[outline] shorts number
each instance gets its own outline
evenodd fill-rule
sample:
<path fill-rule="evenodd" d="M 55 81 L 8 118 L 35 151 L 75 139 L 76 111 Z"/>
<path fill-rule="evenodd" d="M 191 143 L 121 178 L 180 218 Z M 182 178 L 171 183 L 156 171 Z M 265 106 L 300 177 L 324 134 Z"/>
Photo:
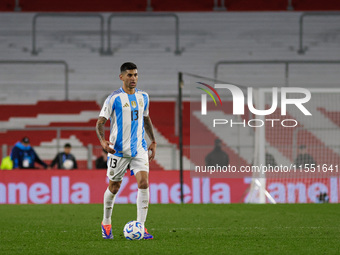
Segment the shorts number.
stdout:
<path fill-rule="evenodd" d="M 110 161 L 110 167 L 112 168 L 116 168 L 117 164 L 117 159 L 111 158 Z"/>
<path fill-rule="evenodd" d="M 138 110 L 135 110 L 131 111 L 131 121 L 139 120 L 138 119 Z"/>

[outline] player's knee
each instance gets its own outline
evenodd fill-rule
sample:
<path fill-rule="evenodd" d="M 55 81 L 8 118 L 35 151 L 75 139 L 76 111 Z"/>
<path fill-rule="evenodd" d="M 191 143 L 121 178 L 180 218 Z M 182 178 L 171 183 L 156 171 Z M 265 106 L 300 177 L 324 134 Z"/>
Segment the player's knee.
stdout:
<path fill-rule="evenodd" d="M 117 194 L 119 190 L 119 187 L 115 187 L 110 190 L 113 194 Z"/>
<path fill-rule="evenodd" d="M 146 179 L 141 180 L 138 184 L 138 188 L 141 189 L 147 189 L 149 187 L 148 180 Z"/>
<path fill-rule="evenodd" d="M 111 193 L 115 194 L 119 191 L 120 185 L 121 184 L 117 182 L 113 182 L 115 183 L 111 183 L 109 186 L 109 191 L 110 189 Z"/>

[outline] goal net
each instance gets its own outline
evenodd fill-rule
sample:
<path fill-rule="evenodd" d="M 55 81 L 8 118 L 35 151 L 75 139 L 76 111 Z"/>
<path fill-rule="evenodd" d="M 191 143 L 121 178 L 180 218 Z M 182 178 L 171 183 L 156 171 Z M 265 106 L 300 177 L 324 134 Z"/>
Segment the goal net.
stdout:
<path fill-rule="evenodd" d="M 190 81 L 190 143 L 191 177 L 230 178 L 249 186 L 238 199 L 238 202 L 259 203 L 318 203 L 326 202 L 339 203 L 340 175 L 340 89 L 313 89 L 298 87 L 276 87 L 259 88 L 240 86 L 203 79 L 199 79 Z M 225 153 L 229 156 L 228 160 L 223 160 Z"/>
<path fill-rule="evenodd" d="M 340 142 L 340 89 L 303 89 L 303 91 L 293 88 L 278 88 L 277 92 L 272 89 L 256 89 L 252 95 L 257 109 L 269 110 L 277 104 L 276 110 L 267 115 L 254 114 L 253 126 L 265 123 L 262 127 L 255 127 L 254 160 L 254 165 L 261 167 L 264 171 L 253 173 L 250 191 L 247 198 L 247 202 L 256 202 L 263 203 L 267 202 L 290 203 L 306 203 L 339 202 Z M 310 98 L 307 97 L 310 92 Z"/>

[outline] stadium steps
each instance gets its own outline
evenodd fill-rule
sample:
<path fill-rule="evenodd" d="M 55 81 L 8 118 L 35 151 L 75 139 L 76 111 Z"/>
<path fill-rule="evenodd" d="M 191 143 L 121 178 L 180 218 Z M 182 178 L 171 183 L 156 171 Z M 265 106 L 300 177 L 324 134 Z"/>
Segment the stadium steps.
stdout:
<path fill-rule="evenodd" d="M 0 138 L 4 144 L 12 145 L 26 135 L 30 137 L 32 146 L 35 146 L 41 157 L 48 160 L 52 160 L 55 155 L 56 151 L 57 142 L 55 138 L 57 134 L 54 130 L 45 130 L 32 131 L 23 129 L 28 127 L 33 128 L 49 128 L 53 127 L 66 129 L 60 132 L 61 138 L 60 146 L 62 147 L 64 143 L 68 142 L 72 144 L 74 153 L 79 160 L 84 160 L 83 165 L 86 166 L 87 152 L 86 146 L 90 144 L 95 145 L 99 143 L 94 129 L 99 113 L 99 106 L 93 101 L 80 101 L 74 102 L 70 101 L 46 102 L 38 102 L 34 105 L 7 105 L 3 107 L 7 110 L 0 115 L 2 129 L 10 129 L 0 134 Z M 171 170 L 179 168 L 178 149 L 176 145 L 171 145 L 171 142 L 157 130 L 157 125 L 166 126 L 168 118 L 165 114 L 158 115 L 156 110 L 152 115 L 152 119 L 155 126 L 155 136 L 158 143 L 157 157 L 155 161 L 151 163 L 151 169 L 160 169 Z M 170 109 L 168 105 L 176 106 L 167 102 L 154 102 L 150 107 L 151 112 L 155 109 Z M 184 157 L 184 163 L 185 169 L 190 169 L 190 161 L 188 157 Z M 81 130 L 82 127 L 92 127 L 94 130 Z M 24 131 L 19 131 L 9 130 L 12 128 L 22 128 Z M 77 126 L 80 130 L 67 130 L 67 128 L 72 128 Z M 83 110 L 93 109 L 93 111 L 85 111 Z M 105 136 L 109 136 L 108 130 Z M 173 156 L 175 156 L 175 162 L 173 162 Z M 96 156 L 100 155 L 100 150 Z"/>
<path fill-rule="evenodd" d="M 31 105 L 25 104 L 6 105 L 2 104 L 0 106 L 1 108 L 0 121 L 6 121 L 8 122 L 10 118 L 19 117 L 35 117 L 39 114 L 44 114 L 48 115 L 55 114 L 78 114 L 84 111 L 99 111 L 100 109 L 98 105 L 95 101 L 80 101 L 82 102 L 76 101 L 40 101 L 35 104 Z"/>
<path fill-rule="evenodd" d="M 296 109 L 290 109 L 286 116 L 282 116 L 280 113 L 281 109 L 279 108 L 269 117 L 273 119 L 279 119 L 280 123 L 284 119 L 296 119 L 298 122 L 298 129 L 295 128 L 293 129 L 285 128 L 280 125 L 273 129 L 267 129 L 266 138 L 270 145 L 277 148 L 284 155 L 293 162 L 294 162 L 296 156 L 293 146 L 305 145 L 308 147 L 308 151 L 317 162 L 327 162 L 327 164 L 336 164 L 340 162 L 340 158 L 338 154 L 330 148 L 325 139 L 329 135 L 320 135 L 322 134 L 314 129 L 318 127 L 314 124 L 317 123 L 326 117 L 314 115 L 312 110 L 313 117 L 313 121 L 310 122 L 311 119 L 305 118 L 301 118 L 301 114 Z M 294 130 L 298 133 L 294 135 Z M 296 153 L 298 148 L 295 148 Z"/>
<path fill-rule="evenodd" d="M 230 124 L 231 119 L 235 123 L 240 123 L 244 120 L 231 115 L 227 115 L 220 111 L 211 111 L 211 114 L 207 117 L 203 123 L 211 132 L 214 132 L 228 147 L 230 151 L 231 149 L 234 153 L 233 157 L 237 156 L 241 158 L 240 162 L 233 165 L 249 165 L 253 164 L 254 156 L 254 130 L 250 127 L 246 125 L 245 127 L 234 124 L 231 128 Z M 291 163 L 289 159 L 283 154 L 274 146 L 267 145 L 267 149 L 274 157 L 276 161 L 286 165 L 286 164 Z M 212 128 L 211 124 L 214 119 L 227 119 L 228 123 L 222 129 L 221 127 L 216 129 Z M 195 116 L 199 116 L 201 114 L 198 112 L 194 112 Z"/>
<path fill-rule="evenodd" d="M 328 111 L 324 108 L 320 107 L 322 108 L 318 108 L 318 110 L 328 117 L 331 121 L 339 127 L 340 127 L 340 112 L 338 111 Z"/>
<path fill-rule="evenodd" d="M 339 151 L 340 152 L 338 140 L 336 137 L 340 137 L 340 130 L 338 126 L 325 114 L 321 111 L 318 110 L 320 105 L 324 106 L 331 101 L 332 104 L 339 105 L 338 100 L 333 100 L 330 98 L 322 103 L 318 102 L 318 98 L 321 95 L 313 95 L 314 101 L 316 103 L 311 102 L 306 106 L 311 113 L 313 117 L 309 118 L 304 117 L 299 110 L 291 110 L 290 113 L 305 129 L 299 132 L 298 137 L 299 140 L 300 133 L 308 133 L 311 139 L 304 138 L 309 142 L 311 146 L 311 150 L 315 152 L 315 160 L 318 162 L 326 162 L 334 164 L 338 164 L 340 161 Z M 339 98 L 338 94 L 332 96 Z M 320 158 L 318 161 L 318 157 Z"/>
<path fill-rule="evenodd" d="M 195 151 L 195 155 L 201 155 L 201 157 L 194 158 L 197 165 L 205 165 L 205 159 L 206 155 L 212 151 L 214 147 L 214 142 L 217 138 L 223 141 L 223 148 L 229 156 L 230 161 L 230 165 L 236 166 L 249 165 L 253 157 L 254 156 L 244 152 L 249 148 L 242 147 L 245 145 L 247 146 L 250 141 L 249 137 L 243 137 L 241 143 L 234 143 L 233 139 L 237 137 L 234 133 L 231 138 L 228 133 L 224 132 L 227 128 L 223 129 L 223 132 L 221 133 L 211 128 L 211 121 L 208 123 L 202 123 L 199 118 L 194 117 L 201 114 L 193 111 L 193 116 L 191 119 L 191 124 L 195 126 L 195 128 L 191 130 L 193 132 L 192 137 L 200 138 L 195 141 L 190 141 Z M 208 116 L 212 118 L 216 117 L 213 110 Z M 241 146 L 240 151 L 237 151 L 237 146 Z M 223 113 L 221 118 L 227 117 Z M 203 119 L 207 121 L 207 118 Z M 204 136 L 201 135 L 204 134 Z"/>

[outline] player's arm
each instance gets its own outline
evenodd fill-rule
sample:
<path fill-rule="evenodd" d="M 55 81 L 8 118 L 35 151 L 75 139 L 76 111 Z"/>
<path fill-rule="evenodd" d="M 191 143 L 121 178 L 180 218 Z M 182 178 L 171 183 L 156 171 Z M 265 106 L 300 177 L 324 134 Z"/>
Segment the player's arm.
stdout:
<path fill-rule="evenodd" d="M 104 131 L 105 124 L 107 120 L 105 117 L 99 117 L 96 124 L 96 130 L 97 136 L 104 150 L 105 150 L 109 153 L 113 154 L 116 152 L 112 147 L 111 149 L 110 145 L 114 145 L 110 142 L 105 140 L 105 129 Z"/>
<path fill-rule="evenodd" d="M 59 153 L 57 153 L 57 154 L 53 160 L 50 165 L 50 168 L 53 168 L 55 164 L 57 164 L 59 157 Z"/>
<path fill-rule="evenodd" d="M 18 168 L 19 168 L 19 152 L 17 147 L 14 147 L 11 152 L 11 159 L 13 162 L 13 169 Z"/>
<path fill-rule="evenodd" d="M 149 150 L 151 151 L 151 155 L 149 156 L 149 160 L 152 161 L 154 159 L 156 151 L 157 144 L 155 140 L 153 129 L 153 126 L 151 120 L 149 116 L 144 116 L 144 128 L 147 134 L 151 141 L 151 143 L 148 149 Z"/>
<path fill-rule="evenodd" d="M 36 162 L 44 167 L 45 169 L 49 167 L 48 166 L 45 162 L 41 160 L 37 153 L 36 153 L 34 149 L 33 152 L 35 156 L 35 162 Z"/>
<path fill-rule="evenodd" d="M 78 169 L 78 167 L 76 159 L 73 155 L 72 157 L 72 160 L 74 165 L 73 169 Z"/>

